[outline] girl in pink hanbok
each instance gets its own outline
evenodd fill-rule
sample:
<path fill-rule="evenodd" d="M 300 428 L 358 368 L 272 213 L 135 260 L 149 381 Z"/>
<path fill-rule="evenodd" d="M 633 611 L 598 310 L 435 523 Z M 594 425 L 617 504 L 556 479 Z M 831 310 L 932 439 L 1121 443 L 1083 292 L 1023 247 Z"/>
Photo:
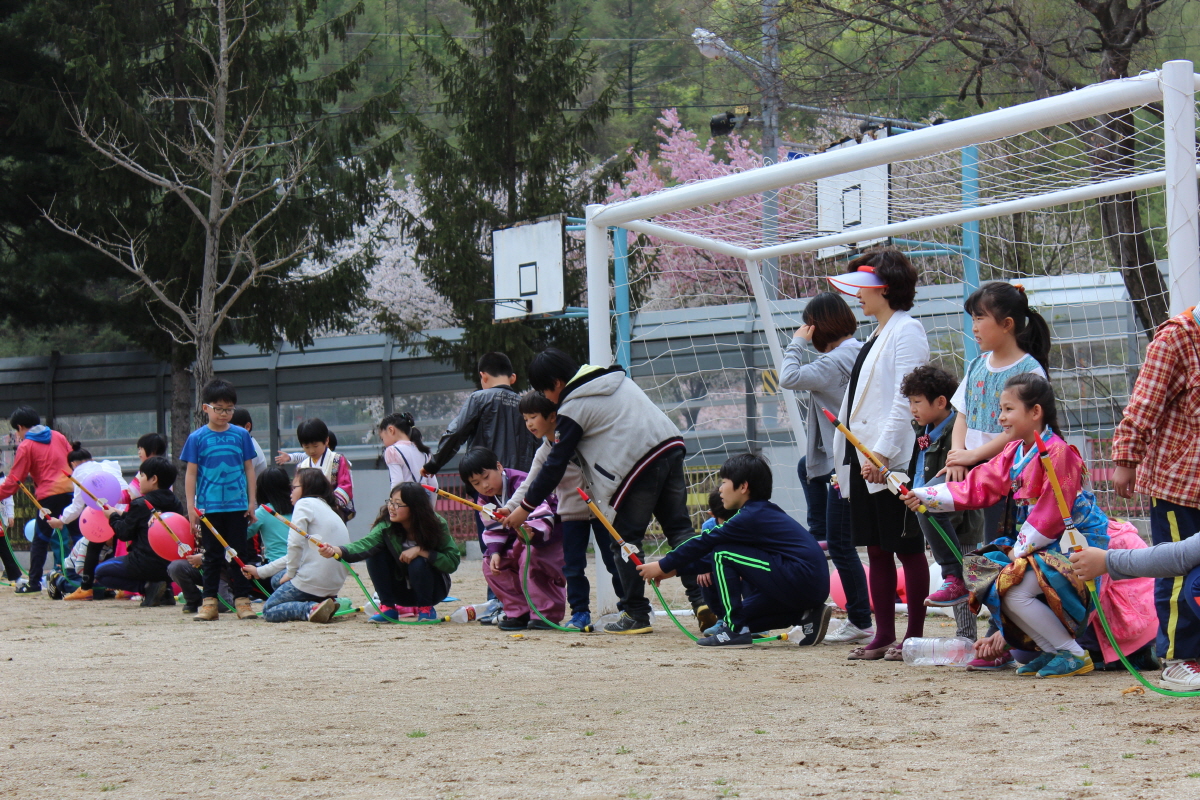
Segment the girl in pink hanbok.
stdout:
<path fill-rule="evenodd" d="M 1082 489 L 1084 463 L 1077 450 L 1062 439 L 1057 428 L 1055 397 L 1048 380 L 1029 372 L 1009 378 L 1001 395 L 1000 424 L 1012 439 L 999 454 L 970 472 L 965 480 L 915 489 L 904 501 L 913 510 L 923 502 L 932 512 L 985 508 L 1007 498 L 1012 536 L 1001 537 L 963 559 L 973 612 L 987 604 L 1007 643 L 1014 649 L 1037 650 L 1041 653 L 1017 670 L 1017 675 L 1050 678 L 1084 674 L 1093 670 L 1091 658 L 1075 639 L 1075 632 L 1087 620 L 1089 598 L 1083 581 L 1076 575 L 1059 543 L 1065 527 L 1050 480 L 1038 457 L 1035 437 L 1041 433 L 1065 497 L 1072 506 L 1073 522 L 1090 547 L 1108 548 L 1107 519 L 1095 504 L 1092 494 Z"/>

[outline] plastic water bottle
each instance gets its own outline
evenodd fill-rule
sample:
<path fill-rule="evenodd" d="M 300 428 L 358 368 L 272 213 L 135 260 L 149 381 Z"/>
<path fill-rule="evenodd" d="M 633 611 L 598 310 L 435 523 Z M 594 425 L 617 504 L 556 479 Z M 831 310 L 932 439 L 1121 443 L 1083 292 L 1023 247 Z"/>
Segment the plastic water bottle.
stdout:
<path fill-rule="evenodd" d="M 473 621 L 479 616 L 487 611 L 489 603 L 482 603 L 484 604 L 469 605 L 461 607 L 454 611 L 449 617 L 450 621 L 457 623 L 465 623 Z"/>
<path fill-rule="evenodd" d="M 974 659 L 973 642 L 963 638 L 920 638 L 914 637 L 905 640 L 902 650 L 903 659 L 906 665 L 921 666 L 965 666 Z"/>

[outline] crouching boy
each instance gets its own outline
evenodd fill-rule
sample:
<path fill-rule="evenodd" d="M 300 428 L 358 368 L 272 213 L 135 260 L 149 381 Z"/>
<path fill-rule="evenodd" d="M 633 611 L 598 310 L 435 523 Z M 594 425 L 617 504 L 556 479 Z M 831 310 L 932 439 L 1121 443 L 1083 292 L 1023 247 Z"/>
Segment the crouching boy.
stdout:
<path fill-rule="evenodd" d="M 742 648 L 751 646 L 755 632 L 801 625 L 804 632 L 800 646 L 818 644 L 824 637 L 831 611 L 824 603 L 830 588 L 825 555 L 811 534 L 770 500 L 772 493 L 772 474 L 769 466 L 760 456 L 739 453 L 726 461 L 719 472 L 719 492 L 725 508 L 734 514 L 724 523 L 687 541 L 660 560 L 636 567 L 642 578 L 657 581 L 677 575 L 696 575 L 705 595 L 719 601 L 724 613 L 724 627 L 697 642 L 700 646 Z"/>

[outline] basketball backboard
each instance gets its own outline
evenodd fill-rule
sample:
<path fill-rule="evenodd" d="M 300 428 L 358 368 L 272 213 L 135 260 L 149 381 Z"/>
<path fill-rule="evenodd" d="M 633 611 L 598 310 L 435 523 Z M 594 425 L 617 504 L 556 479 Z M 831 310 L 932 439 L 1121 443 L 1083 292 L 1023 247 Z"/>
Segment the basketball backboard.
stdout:
<path fill-rule="evenodd" d="M 565 306 L 564 280 L 565 246 L 565 215 L 555 215 L 519 224 L 511 228 L 494 230 L 492 235 L 495 300 L 495 321 L 499 322 L 561 312 Z"/>
<path fill-rule="evenodd" d="M 869 228 L 889 224 L 889 167 L 885 164 L 817 180 L 818 231 L 823 234 L 834 234 L 858 228 Z M 818 258 L 829 258 L 848 252 L 852 246 L 840 245 L 818 249 Z M 828 148 L 833 151 L 855 146 L 859 143 L 852 138 Z M 855 242 L 857 248 L 884 241 L 880 238 Z M 886 129 L 876 132 L 877 139 L 886 136 Z"/>

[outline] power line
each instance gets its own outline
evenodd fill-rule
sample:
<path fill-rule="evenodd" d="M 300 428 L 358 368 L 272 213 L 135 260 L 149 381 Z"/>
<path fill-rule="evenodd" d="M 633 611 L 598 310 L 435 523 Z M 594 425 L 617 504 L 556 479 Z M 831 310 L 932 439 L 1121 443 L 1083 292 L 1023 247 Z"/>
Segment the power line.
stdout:
<path fill-rule="evenodd" d="M 569 40 L 587 42 L 622 42 L 626 43 L 649 42 L 666 42 L 685 43 L 691 40 L 685 37 L 655 37 L 633 38 L 587 37 L 547 37 L 555 41 Z M 355 32 L 346 32 L 348 36 L 396 37 L 429 38 L 440 39 L 445 37 L 441 34 L 394 33 L 353 31 Z M 449 38 L 471 40 L 483 38 L 483 34 L 450 34 Z"/>

